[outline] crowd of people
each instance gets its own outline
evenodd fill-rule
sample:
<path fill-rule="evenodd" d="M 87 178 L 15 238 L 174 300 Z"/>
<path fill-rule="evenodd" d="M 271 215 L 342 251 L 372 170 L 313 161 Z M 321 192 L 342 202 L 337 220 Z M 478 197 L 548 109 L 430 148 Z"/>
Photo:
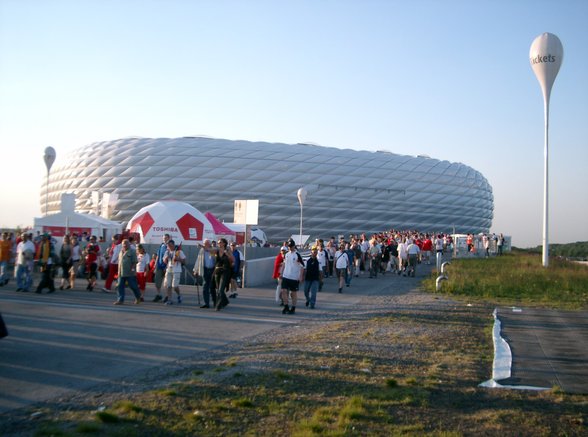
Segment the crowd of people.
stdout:
<path fill-rule="evenodd" d="M 145 290 L 148 282 L 153 282 L 156 290 L 154 301 L 169 305 L 174 303 L 174 292 L 178 304 L 182 303 L 180 281 L 187 257 L 181 248 L 166 233 L 161 244 L 152 256 L 147 253 L 144 246 L 134 242 L 132 236 L 114 235 L 110 244 L 103 251 L 95 236 L 73 234 L 64 236 L 58 251 L 54 239 L 47 233 L 34 237 L 30 232 L 23 232 L 17 238 L 4 231 L 0 241 L 0 287 L 10 281 L 9 265 L 14 264 L 14 277 L 19 292 L 55 293 L 58 280 L 60 290 L 74 289 L 76 278 L 84 277 L 87 291 L 100 290 L 107 293 L 112 291 L 113 284 L 116 284 L 117 298 L 114 305 L 121 305 L 125 302 L 126 287 L 130 288 L 135 297 L 134 304 L 145 302 Z M 220 239 L 218 243 L 205 240 L 193 270 L 197 281 L 203 283 L 205 304 L 203 308 L 210 307 L 210 297 L 212 294 L 214 307 L 219 310 L 228 304 L 227 296 L 236 297 L 241 278 L 243 256 L 234 242 L 229 245 L 226 239 Z M 33 288 L 33 274 L 36 270 L 41 275 L 38 284 Z M 97 287 L 101 276 L 105 277 L 103 287 Z M 220 297 L 217 303 L 217 293 Z"/>
<path fill-rule="evenodd" d="M 398 231 L 392 230 L 369 236 L 363 235 L 350 235 L 348 239 L 341 237 L 337 240 L 333 235 L 326 243 L 323 239 L 317 239 L 311 247 L 309 258 L 305 261 L 296 248 L 296 243 L 291 239 L 284 243 L 275 259 L 273 277 L 277 282 L 276 296 L 283 307 L 282 314 L 295 314 L 300 284 L 304 283 L 305 306 L 314 309 L 316 305 L 317 293 L 323 290 L 324 278 L 335 277 L 339 294 L 346 287 L 350 287 L 352 278 L 365 274 L 371 279 L 386 273 L 414 277 L 418 263 L 430 264 L 434 251 L 439 270 L 443 252 L 451 248 L 453 241 L 449 234 L 424 234 L 417 231 Z"/>
<path fill-rule="evenodd" d="M 50 294 L 56 291 L 55 279 L 59 271 L 59 290 L 74 289 L 76 278 L 84 277 L 88 292 L 97 289 L 109 293 L 116 282 L 116 305 L 123 305 L 127 286 L 133 292 L 135 305 L 145 301 L 146 284 L 153 281 L 156 293 L 152 301 L 170 305 L 182 302 L 180 279 L 187 259 L 184 251 L 166 233 L 158 249 L 150 256 L 141 244 L 136 245 L 131 236 L 114 235 L 110 244 L 103 252 L 95 236 L 81 235 L 65 235 L 57 254 L 53 238 L 47 234 L 39 234 L 34 239 L 32 234 L 24 232 L 16 238 L 5 231 L 0 242 L 0 287 L 9 281 L 8 264 L 14 262 L 14 275 L 18 292 L 33 291 L 33 272 L 36 265 L 41 277 L 34 291 L 41 294 L 46 288 Z M 371 235 L 351 235 L 347 238 L 318 239 L 309 247 L 310 253 L 303 258 L 292 238 L 284 243 L 275 259 L 273 278 L 277 280 L 276 298 L 282 304 L 282 314 L 294 314 L 298 301 L 297 294 L 302 283 L 306 308 L 315 309 L 317 302 L 317 293 L 323 290 L 326 278 L 335 277 L 338 293 L 351 286 L 352 278 L 362 275 L 376 279 L 379 275 L 392 274 L 414 277 L 419 263 L 430 264 L 434 261 L 439 271 L 443 252 L 452 249 L 454 243 L 451 235 L 392 230 Z M 222 238 L 217 241 L 204 240 L 192 270 L 196 283 L 202 286 L 203 300 L 202 309 L 213 308 L 219 311 L 229 304 L 229 298 L 236 298 L 244 261 L 236 243 Z M 484 235 L 480 240 L 488 257 L 490 242 L 501 255 L 504 236 Z M 468 251 L 475 251 L 474 236 L 470 234 L 467 239 Z M 105 277 L 104 286 L 99 288 L 97 284 L 101 275 Z"/>

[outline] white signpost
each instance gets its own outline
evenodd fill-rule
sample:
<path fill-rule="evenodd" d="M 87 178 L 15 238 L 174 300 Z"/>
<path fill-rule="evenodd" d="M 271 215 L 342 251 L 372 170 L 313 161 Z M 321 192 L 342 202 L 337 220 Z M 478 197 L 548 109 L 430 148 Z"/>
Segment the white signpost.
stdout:
<path fill-rule="evenodd" d="M 234 224 L 245 224 L 245 238 L 243 251 L 243 255 L 245 259 L 243 266 L 243 272 L 242 285 L 244 289 L 246 285 L 247 246 L 249 232 L 248 225 L 258 225 L 258 220 L 259 200 L 234 200 Z"/>
<path fill-rule="evenodd" d="M 543 251 L 542 262 L 544 267 L 549 266 L 548 253 L 549 249 L 548 244 L 548 139 L 549 117 L 549 103 L 552 86 L 559 71 L 563 58 L 563 47 L 559 39 L 556 35 L 549 33 L 544 33 L 535 38 L 531 46 L 529 56 L 531 67 L 537 78 L 542 90 L 544 101 L 544 119 L 545 123 L 544 130 L 544 199 L 543 222 Z"/>

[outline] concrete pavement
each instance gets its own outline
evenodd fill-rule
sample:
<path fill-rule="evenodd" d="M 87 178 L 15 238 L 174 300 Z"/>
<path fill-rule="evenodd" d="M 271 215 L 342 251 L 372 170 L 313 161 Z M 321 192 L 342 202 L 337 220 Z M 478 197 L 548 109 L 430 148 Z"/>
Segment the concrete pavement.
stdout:
<path fill-rule="evenodd" d="M 16 293 L 13 281 L 0 289 L 0 310 L 8 327 L 9 336 L 0 341 L 0 414 L 18 408 L 80 390 L 90 390 L 103 384 L 172 363 L 179 359 L 198 355 L 285 325 L 294 325 L 355 304 L 365 295 L 388 289 L 393 279 L 389 277 L 373 280 L 362 277 L 354 279 L 351 287 L 338 294 L 334 279 L 327 279 L 324 292 L 319 293 L 316 310 L 305 309 L 303 292 L 299 292 L 299 302 L 296 315 L 281 315 L 281 307 L 275 303 L 275 285 L 268 283 L 266 287 L 239 289 L 239 297 L 230 300 L 229 306 L 219 312 L 199 308 L 195 286 L 182 286 L 183 303 L 169 306 L 150 302 L 154 294 L 153 284 L 148 285 L 146 303 L 134 306 L 132 294 L 128 294 L 124 305 L 114 307 L 115 293 L 81 291 L 85 284 L 80 279 L 76 290 L 57 290 L 54 294 Z"/>
<path fill-rule="evenodd" d="M 522 307 L 524 308 L 498 308 L 497 316 L 501 323 L 501 335 L 509 345 L 512 355 L 511 376 L 497 381 L 500 385 L 515 386 L 530 386 L 540 388 L 550 388 L 557 386 L 567 393 L 588 393 L 588 311 L 565 311 Z"/>

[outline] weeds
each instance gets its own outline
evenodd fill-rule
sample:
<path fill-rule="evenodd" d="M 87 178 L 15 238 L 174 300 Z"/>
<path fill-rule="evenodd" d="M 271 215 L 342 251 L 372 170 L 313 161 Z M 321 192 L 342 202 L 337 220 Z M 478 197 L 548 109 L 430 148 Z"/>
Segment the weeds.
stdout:
<path fill-rule="evenodd" d="M 515 253 L 486 259 L 454 259 L 448 269 L 448 280 L 443 283 L 441 292 L 457 296 L 485 300 L 507 305 L 531 305 L 567 309 L 580 309 L 588 306 L 588 268 L 573 262 L 559 259 L 552 259 L 548 268 L 543 267 L 540 255 L 521 253 Z M 435 292 L 436 272 L 423 282 L 425 289 Z"/>

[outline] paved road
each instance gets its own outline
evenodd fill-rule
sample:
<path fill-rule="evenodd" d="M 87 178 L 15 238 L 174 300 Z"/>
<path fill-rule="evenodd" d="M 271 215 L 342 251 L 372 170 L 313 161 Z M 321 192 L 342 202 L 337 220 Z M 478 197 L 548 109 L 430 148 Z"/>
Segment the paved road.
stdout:
<path fill-rule="evenodd" d="M 520 385 L 547 388 L 558 386 L 566 392 L 573 393 L 588 393 L 588 311 L 567 311 L 527 308 L 522 308 L 499 308 L 497 314 L 502 326 L 501 336 L 508 342 L 512 355 L 511 377 L 497 381 L 503 385 L 516 386 Z"/>
<path fill-rule="evenodd" d="M 303 296 L 295 315 L 283 315 L 274 298 L 275 287 L 270 283 L 264 288 L 249 288 L 240 290 L 239 295 L 227 308 L 219 312 L 199 308 L 195 287 L 183 287 L 184 303 L 170 306 L 148 302 L 140 305 L 133 305 L 129 295 L 124 306 L 113 306 L 114 295 L 100 292 L 74 291 L 57 291 L 53 294 L 42 294 L 15 292 L 14 282 L 0 289 L 0 310 L 11 334 L 0 342 L 0 414 L 18 408 L 66 394 L 74 390 L 87 389 L 184 358 L 194 356 L 287 324 L 297 324 L 306 319 L 319 317 L 323 313 L 351 306 L 364 295 L 389 286 L 392 279 L 388 277 L 375 280 L 359 277 L 342 294 L 338 294 L 334 279 L 328 278 L 324 291 L 319 294 L 316 310 L 305 309 Z M 150 283 L 146 296 L 154 296 L 154 289 Z"/>

